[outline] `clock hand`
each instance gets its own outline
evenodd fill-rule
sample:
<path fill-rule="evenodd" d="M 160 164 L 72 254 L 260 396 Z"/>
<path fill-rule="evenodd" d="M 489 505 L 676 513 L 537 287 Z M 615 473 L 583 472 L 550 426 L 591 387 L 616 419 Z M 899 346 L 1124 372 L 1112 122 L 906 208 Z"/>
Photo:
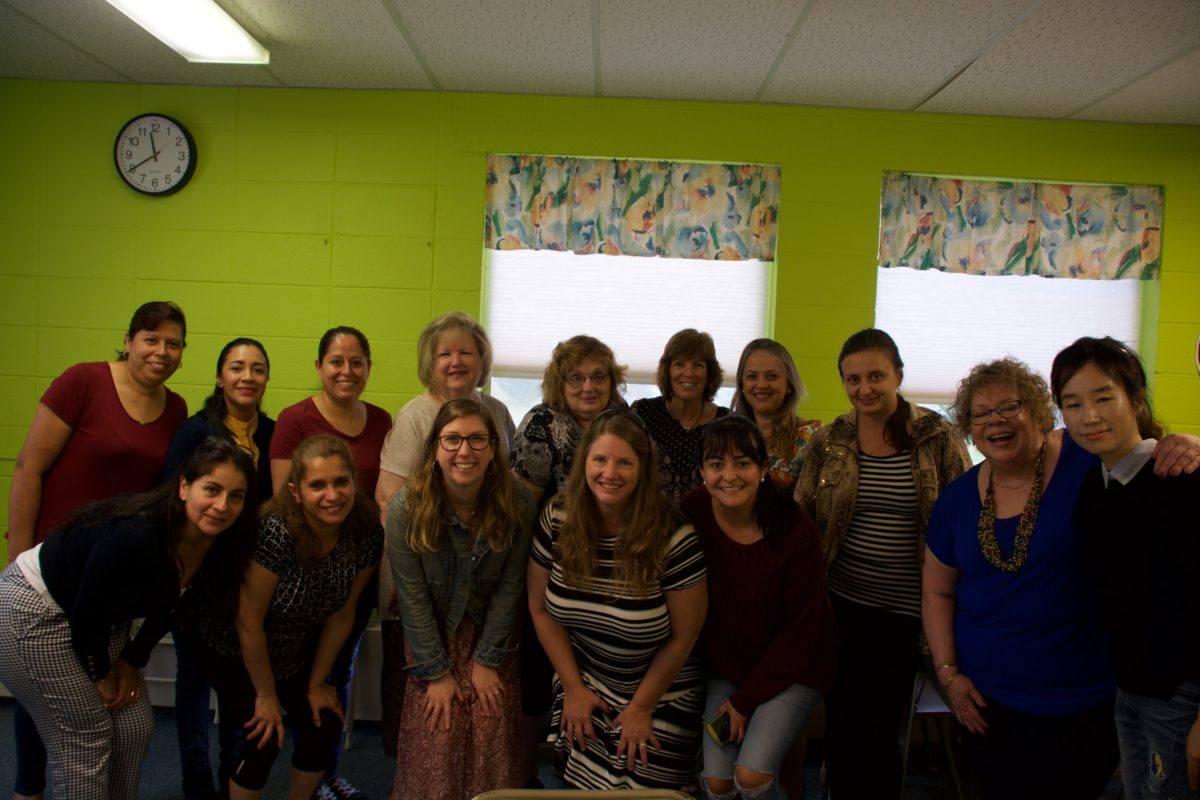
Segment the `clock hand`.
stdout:
<path fill-rule="evenodd" d="M 159 153 L 154 143 L 153 132 L 151 131 L 149 135 L 153 156 L 152 156 L 155 161 L 157 161 L 157 157 Z"/>
<path fill-rule="evenodd" d="M 126 170 L 129 172 L 133 172 L 139 167 L 152 159 L 156 159 L 160 151 L 155 151 L 152 155 L 133 165 Z"/>

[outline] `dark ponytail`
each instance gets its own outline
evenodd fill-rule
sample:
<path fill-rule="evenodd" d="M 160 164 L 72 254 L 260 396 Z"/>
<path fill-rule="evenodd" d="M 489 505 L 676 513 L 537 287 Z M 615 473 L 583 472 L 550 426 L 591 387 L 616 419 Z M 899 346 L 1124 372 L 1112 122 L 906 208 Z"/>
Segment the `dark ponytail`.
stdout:
<path fill-rule="evenodd" d="M 847 356 L 863 351 L 876 350 L 884 354 L 900 377 L 902 378 L 903 364 L 896 344 L 890 335 L 881 329 L 869 328 L 858 331 L 849 337 L 843 345 L 838 357 L 839 374 L 841 374 L 841 364 Z M 897 407 L 885 423 L 884 438 L 887 443 L 899 450 L 911 449 L 912 435 L 908 428 L 912 412 L 911 405 L 901 394 L 897 393 Z"/>

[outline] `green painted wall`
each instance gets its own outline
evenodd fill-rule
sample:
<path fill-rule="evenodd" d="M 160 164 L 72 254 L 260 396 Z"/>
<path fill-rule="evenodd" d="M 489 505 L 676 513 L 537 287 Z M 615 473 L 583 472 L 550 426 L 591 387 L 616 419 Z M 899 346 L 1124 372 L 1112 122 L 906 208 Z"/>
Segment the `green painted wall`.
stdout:
<path fill-rule="evenodd" d="M 0 514 L 6 515 L 8 477 L 38 396 L 52 377 L 73 362 L 110 357 L 133 308 L 146 299 L 173 298 L 186 309 L 191 330 L 183 367 L 170 384 L 194 407 L 209 389 L 216 349 L 233 334 L 255 335 L 268 344 L 274 367 L 266 404 L 272 413 L 314 391 L 314 340 L 332 323 L 358 324 L 372 338 L 376 363 L 368 399 L 392 410 L 417 391 L 414 339 L 430 316 L 452 308 L 479 311 L 482 178 L 487 151 L 782 163 L 784 172 L 774 333 L 793 351 L 812 395 L 806 413 L 828 419 L 846 407 L 833 359 L 845 334 L 872 323 L 878 195 L 881 170 L 1163 184 L 1166 192 L 1163 275 L 1156 325 L 1155 382 L 1159 415 L 1175 430 L 1200 431 L 1200 384 L 1191 355 L 1200 325 L 1200 127 L 1123 125 L 984 117 L 942 116 L 760 105 L 527 96 L 0 81 L 0 320 L 7 345 L 0 361 Z M 175 115 L 194 132 L 200 156 L 194 182 L 171 198 L 145 198 L 125 188 L 113 169 L 111 150 L 116 132 L 131 116 L 148 110 Z"/>

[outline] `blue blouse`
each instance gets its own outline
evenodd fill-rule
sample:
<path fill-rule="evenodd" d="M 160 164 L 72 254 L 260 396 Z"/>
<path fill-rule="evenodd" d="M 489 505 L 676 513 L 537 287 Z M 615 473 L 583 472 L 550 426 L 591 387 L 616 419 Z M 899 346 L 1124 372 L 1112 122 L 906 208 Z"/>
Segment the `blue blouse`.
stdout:
<path fill-rule="evenodd" d="M 1026 562 L 1015 574 L 999 570 L 984 559 L 978 540 L 978 523 L 982 506 L 978 491 L 979 465 L 955 480 L 939 495 L 926 536 L 926 544 L 941 562 L 958 570 L 954 627 L 958 667 L 987 698 L 1021 712 L 1046 715 L 1080 713 L 1112 698 L 1115 691 L 1096 586 L 1087 578 L 1083 534 L 1075 509 L 1085 477 L 1098 461 L 1064 434 L 1059 461 L 1043 494 Z M 996 519 L 996 539 L 1005 558 L 1013 552 L 1018 517 Z"/>

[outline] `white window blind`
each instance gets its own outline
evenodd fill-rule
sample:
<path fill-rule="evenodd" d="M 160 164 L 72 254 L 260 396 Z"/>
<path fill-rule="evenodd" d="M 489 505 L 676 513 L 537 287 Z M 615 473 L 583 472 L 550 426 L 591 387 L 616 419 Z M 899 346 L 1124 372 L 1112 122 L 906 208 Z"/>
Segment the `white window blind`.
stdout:
<path fill-rule="evenodd" d="M 567 251 L 489 251 L 485 288 L 485 321 L 494 350 L 493 393 L 508 403 L 515 420 L 540 399 L 539 381 L 556 343 L 578 334 L 592 335 L 611 346 L 619 362 L 629 366 L 627 399 L 657 394 L 657 389 L 642 389 L 634 384 L 652 384 L 659 357 L 668 338 L 682 328 L 693 327 L 712 334 L 729 387 L 742 348 L 748 341 L 767 334 L 772 271 L 769 261 L 720 261 L 612 255 L 576 255 Z"/>
<path fill-rule="evenodd" d="M 878 268 L 875 325 L 894 337 L 905 363 L 904 395 L 919 402 L 944 403 L 952 400 L 959 381 L 978 363 L 1011 355 L 1024 361 L 1048 379 L 1054 354 L 1081 336 L 1112 336 L 1138 350 L 1140 323 L 1140 280 L 1072 280 L 1027 276 L 983 276 L 901 268 Z"/>

